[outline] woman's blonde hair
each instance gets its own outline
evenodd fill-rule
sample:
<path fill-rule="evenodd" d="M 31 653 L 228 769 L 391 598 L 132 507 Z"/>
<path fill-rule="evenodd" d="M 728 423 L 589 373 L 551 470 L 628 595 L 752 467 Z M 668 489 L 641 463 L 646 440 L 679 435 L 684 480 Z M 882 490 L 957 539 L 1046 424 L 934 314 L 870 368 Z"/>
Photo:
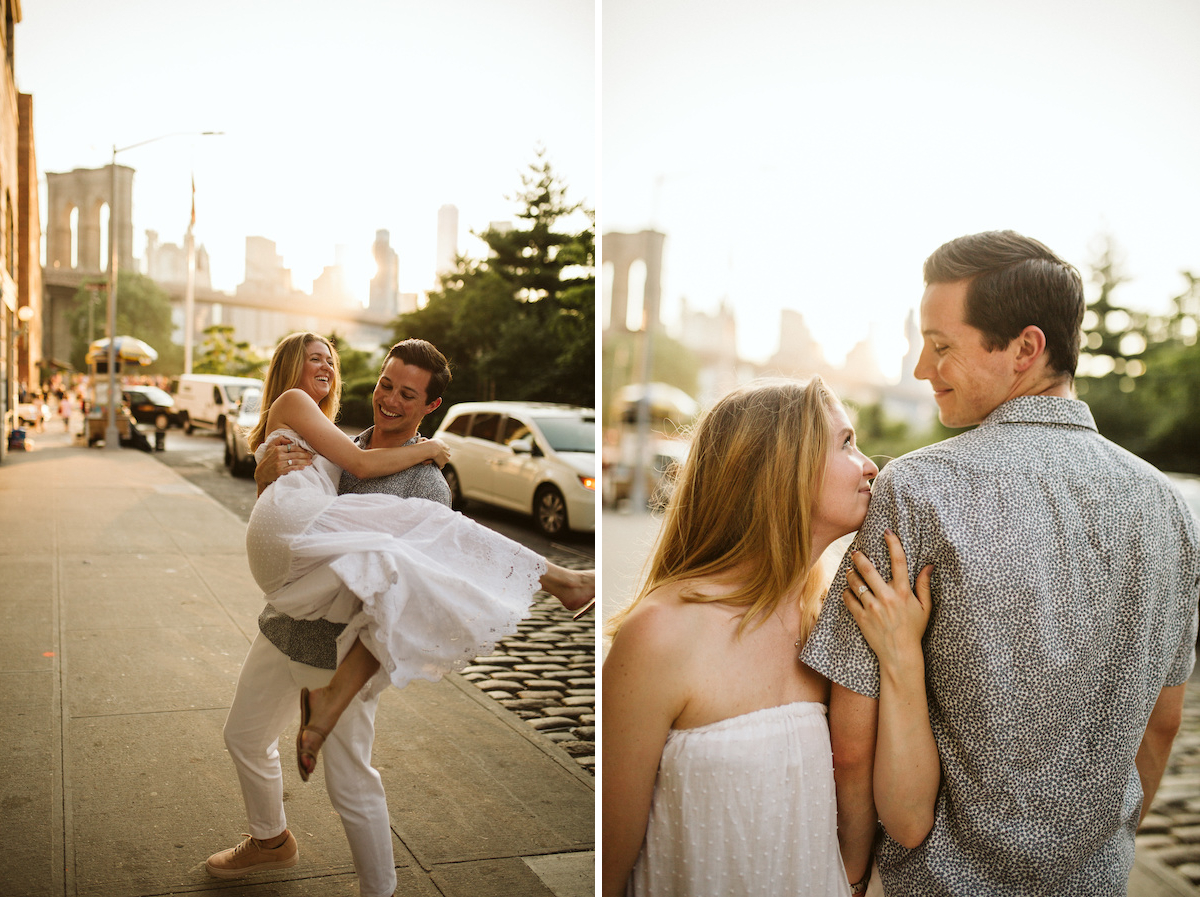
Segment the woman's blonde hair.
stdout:
<path fill-rule="evenodd" d="M 680 596 L 687 601 L 716 601 L 746 608 L 738 630 L 763 623 L 785 598 L 799 590 L 802 607 L 801 639 L 806 638 L 817 618 L 826 584 L 824 571 L 811 554 L 811 512 L 820 489 L 832 437 L 831 410 L 838 401 L 819 376 L 806 382 L 790 380 L 759 380 L 731 392 L 705 413 L 695 428 L 688 457 L 677 478 L 642 587 L 630 605 L 615 613 L 608 625 L 608 635 L 614 636 L 631 609 L 652 590 L 683 580 L 737 572 L 741 582 L 735 592 L 714 597 L 685 593 Z"/>
<path fill-rule="evenodd" d="M 311 332 L 297 332 L 284 337 L 276 346 L 265 377 L 259 420 L 247 439 L 252 452 L 265 440 L 268 415 L 271 406 L 282 393 L 298 385 L 307 356 L 307 345 L 311 342 L 319 342 L 327 347 L 332 358 L 333 377 L 328 394 L 317 405 L 331 421 L 335 421 L 340 405 L 340 393 L 341 389 L 340 368 L 337 351 L 326 337 Z"/>

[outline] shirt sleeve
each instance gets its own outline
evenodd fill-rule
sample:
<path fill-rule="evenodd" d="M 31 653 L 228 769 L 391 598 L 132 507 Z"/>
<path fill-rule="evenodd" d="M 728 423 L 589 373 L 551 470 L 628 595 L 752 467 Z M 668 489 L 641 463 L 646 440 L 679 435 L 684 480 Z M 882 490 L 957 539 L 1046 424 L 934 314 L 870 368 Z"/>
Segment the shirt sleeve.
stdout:
<path fill-rule="evenodd" d="M 1164 687 L 1182 685 L 1190 679 L 1196 660 L 1198 625 L 1200 621 L 1200 532 L 1194 524 L 1190 509 L 1176 490 L 1172 488 L 1172 494 L 1176 507 L 1176 512 L 1183 521 L 1184 543 L 1183 553 L 1179 565 L 1182 570 L 1192 570 L 1192 575 L 1180 577 L 1187 582 L 1180 597 L 1179 611 L 1176 618 L 1180 634 L 1180 641 L 1168 671 Z"/>
<path fill-rule="evenodd" d="M 1200 617 L 1200 588 L 1194 583 L 1183 601 L 1184 612 L 1179 615 L 1184 625 L 1180 626 L 1181 638 L 1168 671 L 1164 687 L 1181 685 L 1189 681 L 1195 665 L 1196 656 L 1198 625 Z"/>
<path fill-rule="evenodd" d="M 871 560 L 885 581 L 891 579 L 890 559 L 884 535 L 885 528 L 890 528 L 899 535 L 908 557 L 910 581 L 915 581 L 915 575 L 924 564 L 913 563 L 924 552 L 918 527 L 912 525 L 912 517 L 901 497 L 890 464 L 875 480 L 867 516 L 847 552 L 840 561 L 828 591 L 816 626 L 802 649 L 800 660 L 832 681 L 866 697 L 879 699 L 879 669 L 877 660 L 843 601 L 842 594 L 847 587 L 845 578 L 851 568 L 850 551 L 860 550 Z"/>

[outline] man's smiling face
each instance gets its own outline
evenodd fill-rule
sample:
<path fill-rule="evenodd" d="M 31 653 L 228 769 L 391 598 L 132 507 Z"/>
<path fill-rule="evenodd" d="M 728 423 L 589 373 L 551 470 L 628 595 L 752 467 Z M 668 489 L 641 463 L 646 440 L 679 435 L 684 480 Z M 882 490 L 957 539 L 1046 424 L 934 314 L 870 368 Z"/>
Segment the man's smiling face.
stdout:
<path fill-rule="evenodd" d="M 406 364 L 396 357 L 389 357 L 385 362 L 373 394 L 373 412 L 375 432 L 395 436 L 407 434 L 406 439 L 415 435 L 423 417 L 440 406 L 441 397 L 430 402 L 425 401 L 432 372 L 411 364 Z"/>
<path fill-rule="evenodd" d="M 965 322 L 967 281 L 958 282 L 929 285 L 922 299 L 920 310 L 923 345 L 914 373 L 916 379 L 929 381 L 933 388 L 941 422 L 947 427 L 960 428 L 978 424 L 999 405 L 1013 397 L 1017 378 L 1014 366 L 1014 349 L 988 350 L 983 333 Z"/>

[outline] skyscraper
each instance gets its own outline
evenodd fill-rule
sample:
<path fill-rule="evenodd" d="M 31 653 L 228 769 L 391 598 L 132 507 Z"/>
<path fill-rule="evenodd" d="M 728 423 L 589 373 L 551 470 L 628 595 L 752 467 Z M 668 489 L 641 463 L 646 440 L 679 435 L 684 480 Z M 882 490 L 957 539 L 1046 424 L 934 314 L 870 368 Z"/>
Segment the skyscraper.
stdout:
<path fill-rule="evenodd" d="M 458 210 L 456 206 L 447 203 L 438 210 L 437 237 L 436 274 L 438 278 L 456 269 L 456 258 L 458 254 Z"/>
<path fill-rule="evenodd" d="M 398 255 L 390 246 L 390 235 L 388 230 L 377 230 L 373 251 L 377 271 L 370 284 L 369 307 L 371 311 L 391 315 L 398 314 Z"/>

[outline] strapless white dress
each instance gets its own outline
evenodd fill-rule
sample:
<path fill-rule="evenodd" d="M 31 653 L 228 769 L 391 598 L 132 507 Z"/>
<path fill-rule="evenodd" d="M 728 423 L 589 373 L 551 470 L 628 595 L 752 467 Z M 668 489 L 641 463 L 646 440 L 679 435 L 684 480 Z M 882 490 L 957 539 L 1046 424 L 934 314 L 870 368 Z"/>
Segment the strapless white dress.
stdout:
<path fill-rule="evenodd" d="M 830 740 L 824 704 L 800 702 L 752 712 L 693 729 L 670 731 L 659 766 L 645 840 L 627 888 L 627 897 L 848 897 L 850 891 L 840 855 Z"/>
<path fill-rule="evenodd" d="M 312 466 L 281 477 L 261 494 L 252 511 L 247 530 L 247 555 L 252 575 L 274 608 L 297 619 L 322 618 L 349 624 L 337 641 L 339 662 L 359 637 L 381 664 L 381 671 L 365 688 L 368 695 L 390 683 L 402 687 L 417 678 L 432 681 L 490 651 L 495 642 L 516 631 L 518 621 L 527 617 L 546 565 L 539 555 L 435 501 L 384 494 L 336 494 L 342 470 L 318 454 Z M 271 438 L 279 432 L 312 451 L 302 438 L 291 430 L 271 432 L 256 454 L 258 460 Z"/>

